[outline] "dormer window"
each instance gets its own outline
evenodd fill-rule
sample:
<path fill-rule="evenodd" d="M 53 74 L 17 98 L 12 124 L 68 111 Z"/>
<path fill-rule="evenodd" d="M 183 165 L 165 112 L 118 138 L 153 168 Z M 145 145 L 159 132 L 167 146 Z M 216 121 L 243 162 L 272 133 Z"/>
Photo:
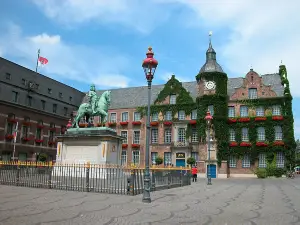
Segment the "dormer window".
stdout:
<path fill-rule="evenodd" d="M 176 95 L 170 95 L 170 104 L 176 104 Z"/>
<path fill-rule="evenodd" d="M 61 99 L 63 96 L 63 95 L 60 91 L 59 96 Z"/>

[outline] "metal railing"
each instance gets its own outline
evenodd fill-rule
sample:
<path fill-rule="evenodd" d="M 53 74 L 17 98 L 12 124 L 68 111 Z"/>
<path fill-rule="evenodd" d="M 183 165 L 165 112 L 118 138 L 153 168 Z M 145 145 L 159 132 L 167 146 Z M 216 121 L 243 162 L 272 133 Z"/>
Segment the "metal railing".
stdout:
<path fill-rule="evenodd" d="M 142 193 L 144 188 L 144 168 L 128 167 L 124 167 L 117 165 L 78 164 L 67 164 L 31 162 L 6 162 L 0 161 L 0 184 L 9 185 L 40 188 L 58 189 L 63 190 L 93 192 L 119 194 L 130 195 L 137 195 Z M 158 190 L 184 186 L 191 184 L 190 168 L 182 168 L 171 167 L 167 168 L 150 168 L 151 182 L 151 191 L 156 191 Z"/>

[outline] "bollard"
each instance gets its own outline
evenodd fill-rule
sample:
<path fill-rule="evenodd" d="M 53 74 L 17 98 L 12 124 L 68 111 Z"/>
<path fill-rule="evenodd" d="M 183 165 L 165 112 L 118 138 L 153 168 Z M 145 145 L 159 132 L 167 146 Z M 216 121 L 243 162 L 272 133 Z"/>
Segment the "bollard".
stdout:
<path fill-rule="evenodd" d="M 90 162 L 87 162 L 87 164 L 85 164 L 86 172 L 86 192 L 89 192 L 90 191 L 89 186 L 89 180 L 90 166 Z"/>

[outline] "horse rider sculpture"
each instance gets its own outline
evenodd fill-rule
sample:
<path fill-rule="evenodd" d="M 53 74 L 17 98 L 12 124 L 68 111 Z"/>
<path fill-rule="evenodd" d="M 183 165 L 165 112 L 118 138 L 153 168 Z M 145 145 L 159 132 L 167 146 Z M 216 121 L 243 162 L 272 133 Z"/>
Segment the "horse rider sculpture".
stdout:
<path fill-rule="evenodd" d="M 95 114 L 96 112 L 95 108 L 96 109 L 97 98 L 98 99 L 96 91 L 95 86 L 93 83 L 90 88 L 90 90 L 87 96 L 89 97 L 89 102 L 92 109 L 92 113 Z"/>

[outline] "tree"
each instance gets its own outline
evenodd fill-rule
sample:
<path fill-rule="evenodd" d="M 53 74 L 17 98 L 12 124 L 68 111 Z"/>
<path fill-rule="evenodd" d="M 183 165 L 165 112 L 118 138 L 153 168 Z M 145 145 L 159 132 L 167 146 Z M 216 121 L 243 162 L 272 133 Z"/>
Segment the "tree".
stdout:
<path fill-rule="evenodd" d="M 187 160 L 187 164 L 191 165 L 189 166 L 195 165 L 196 161 L 193 157 L 189 157 Z"/>

